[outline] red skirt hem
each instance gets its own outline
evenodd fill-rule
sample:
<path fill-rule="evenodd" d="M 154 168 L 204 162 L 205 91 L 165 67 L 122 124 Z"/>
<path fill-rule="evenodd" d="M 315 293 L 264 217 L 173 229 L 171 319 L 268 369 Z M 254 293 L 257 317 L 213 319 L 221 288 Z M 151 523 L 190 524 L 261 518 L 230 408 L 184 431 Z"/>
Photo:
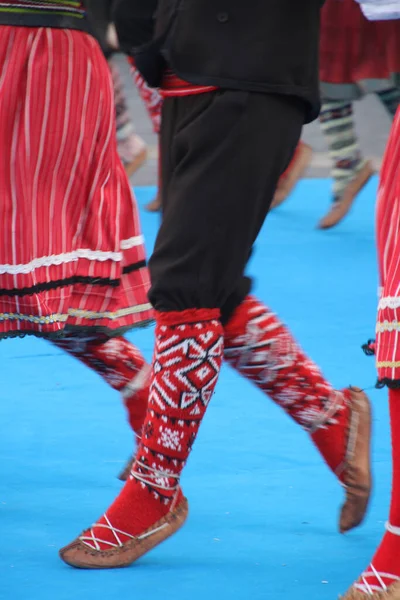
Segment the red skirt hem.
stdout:
<path fill-rule="evenodd" d="M 321 83 L 342 84 L 349 84 L 372 80 L 388 80 L 395 74 L 400 73 L 400 21 L 393 21 L 371 22 L 365 18 L 357 2 L 353 0 L 327 0 L 321 12 L 320 72 L 320 79 Z"/>

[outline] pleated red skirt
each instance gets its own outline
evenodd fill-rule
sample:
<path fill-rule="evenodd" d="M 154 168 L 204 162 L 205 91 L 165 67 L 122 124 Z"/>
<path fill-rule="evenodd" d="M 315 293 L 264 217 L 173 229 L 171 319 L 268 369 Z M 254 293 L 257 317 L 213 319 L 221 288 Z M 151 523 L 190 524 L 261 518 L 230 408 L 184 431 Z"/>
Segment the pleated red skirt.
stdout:
<path fill-rule="evenodd" d="M 371 22 L 365 18 L 356 0 L 327 0 L 322 10 L 321 16 L 320 79 L 321 83 L 340 84 L 350 84 L 375 80 L 385 80 L 400 72 L 400 21 L 393 21 Z"/>
<path fill-rule="evenodd" d="M 0 26 L 0 338 L 28 334 L 43 336 L 62 335 L 64 331 L 98 331 L 110 336 L 151 320 L 153 315 L 147 296 L 149 280 L 136 202 L 117 152 L 112 88 L 107 64 L 96 41 L 89 35 L 78 31 L 42 28 L 38 29 Z"/>
<path fill-rule="evenodd" d="M 393 124 L 382 167 L 377 207 L 377 234 L 378 256 L 381 284 L 376 333 L 376 348 L 378 375 L 381 382 L 395 381 L 400 384 L 400 169 L 400 110 L 398 110 Z"/>

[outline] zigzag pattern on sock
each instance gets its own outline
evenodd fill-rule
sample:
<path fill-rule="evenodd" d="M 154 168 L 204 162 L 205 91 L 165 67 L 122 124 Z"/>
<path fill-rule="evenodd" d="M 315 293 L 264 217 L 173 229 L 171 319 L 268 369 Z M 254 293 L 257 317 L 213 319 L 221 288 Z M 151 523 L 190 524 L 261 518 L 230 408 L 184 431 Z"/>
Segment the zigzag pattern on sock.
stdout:
<path fill-rule="evenodd" d="M 337 414 L 345 407 L 344 393 L 335 391 L 323 376 L 319 369 L 305 354 L 300 348 L 289 331 L 271 311 L 255 298 L 247 297 L 225 328 L 225 357 L 232 366 L 254 383 L 267 394 L 307 431 L 312 432 L 321 427 L 336 423 Z"/>
<path fill-rule="evenodd" d="M 223 357 L 223 330 L 216 311 L 186 311 L 182 313 L 171 313 L 158 315 L 152 377 L 147 414 L 142 433 L 142 437 L 130 477 L 116 501 L 96 524 L 79 539 L 93 549 L 99 550 L 122 545 L 134 536 L 140 535 L 169 512 L 182 496 L 179 487 L 179 477 L 188 457 L 216 385 Z"/>
<path fill-rule="evenodd" d="M 248 296 L 237 309 L 225 328 L 225 356 L 230 365 L 251 381 L 274 401 L 298 424 L 311 435 L 314 442 L 329 467 L 341 479 L 343 475 L 343 462 L 345 458 L 349 421 L 349 411 L 348 402 L 350 395 L 348 389 L 343 392 L 334 390 L 316 365 L 306 355 L 297 344 L 290 332 L 270 310 L 254 297 Z"/>

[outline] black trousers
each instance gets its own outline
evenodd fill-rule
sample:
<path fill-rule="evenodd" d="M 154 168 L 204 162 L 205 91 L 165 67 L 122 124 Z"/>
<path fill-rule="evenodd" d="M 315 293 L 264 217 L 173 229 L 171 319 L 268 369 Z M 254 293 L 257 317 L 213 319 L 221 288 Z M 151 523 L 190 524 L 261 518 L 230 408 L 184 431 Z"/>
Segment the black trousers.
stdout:
<path fill-rule="evenodd" d="M 244 275 L 253 245 L 268 212 L 279 177 L 285 170 L 299 140 L 304 121 L 305 107 L 301 100 L 289 97 L 236 91 L 218 91 L 199 95 L 165 99 L 163 108 L 161 138 L 161 152 L 163 216 L 154 251 L 149 263 L 152 285 L 150 292 L 150 300 L 157 311 L 179 311 L 191 308 L 220 308 L 224 323 L 249 292 L 252 282 Z"/>

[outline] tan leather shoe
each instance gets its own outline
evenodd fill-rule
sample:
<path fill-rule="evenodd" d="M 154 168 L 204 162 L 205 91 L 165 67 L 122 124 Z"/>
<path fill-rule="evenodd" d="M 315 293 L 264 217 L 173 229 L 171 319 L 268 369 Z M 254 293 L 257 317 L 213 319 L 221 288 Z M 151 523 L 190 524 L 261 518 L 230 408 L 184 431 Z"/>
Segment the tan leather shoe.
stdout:
<path fill-rule="evenodd" d="M 313 152 L 311 147 L 307 144 L 300 142 L 295 154 L 286 172 L 281 176 L 270 208 L 273 209 L 281 205 L 287 198 L 310 164 L 312 159 Z"/>
<path fill-rule="evenodd" d="M 350 402 L 350 421 L 348 427 L 348 432 L 346 454 L 344 461 L 338 468 L 335 473 L 338 477 L 342 476 L 345 493 L 345 500 L 340 510 L 339 525 L 339 533 L 345 533 L 361 524 L 364 519 L 367 510 L 372 489 L 371 460 L 370 454 L 371 438 L 371 406 L 367 395 L 358 388 L 350 388 L 351 397 Z M 128 479 L 134 458 L 130 458 L 118 477 L 122 482 Z"/>
<path fill-rule="evenodd" d="M 340 223 L 349 212 L 357 196 L 370 179 L 374 173 L 374 170 L 371 163 L 368 161 L 357 175 L 347 186 L 339 201 L 334 202 L 326 215 L 318 223 L 317 228 L 322 229 L 328 229 L 333 227 Z"/>
<path fill-rule="evenodd" d="M 135 537 L 123 544 L 119 541 L 116 535 L 116 546 L 108 550 L 97 550 L 87 543 L 80 537 L 59 551 L 60 558 L 70 566 L 82 569 L 107 569 L 127 567 L 154 548 L 170 537 L 184 525 L 188 515 L 188 504 L 187 499 L 183 497 L 179 504 L 165 516 L 140 535 Z"/>
<path fill-rule="evenodd" d="M 351 397 L 350 402 L 350 417 L 346 455 L 343 462 L 336 471 L 336 475 L 342 478 L 345 495 L 345 501 L 340 511 L 339 526 L 339 532 L 344 533 L 360 525 L 364 518 L 368 507 L 372 486 L 370 447 L 371 445 L 371 407 L 369 399 L 363 391 L 358 388 L 350 388 Z"/>
<path fill-rule="evenodd" d="M 340 596 L 340 600 L 400 600 L 400 582 L 396 582 L 385 590 L 375 592 L 371 595 L 367 595 L 353 587 L 343 596 Z"/>
<path fill-rule="evenodd" d="M 347 446 L 345 459 L 335 472 L 338 477 L 342 476 L 345 493 L 345 502 L 341 508 L 339 522 L 339 531 L 343 533 L 347 532 L 361 524 L 365 516 L 367 510 L 372 487 L 372 481 L 370 459 L 371 429 L 371 409 L 369 400 L 365 393 L 357 388 L 350 388 L 351 395 L 350 404 L 350 420 L 348 428 Z M 134 458 L 130 458 L 119 476 L 120 481 L 124 481 L 128 479 Z"/>

